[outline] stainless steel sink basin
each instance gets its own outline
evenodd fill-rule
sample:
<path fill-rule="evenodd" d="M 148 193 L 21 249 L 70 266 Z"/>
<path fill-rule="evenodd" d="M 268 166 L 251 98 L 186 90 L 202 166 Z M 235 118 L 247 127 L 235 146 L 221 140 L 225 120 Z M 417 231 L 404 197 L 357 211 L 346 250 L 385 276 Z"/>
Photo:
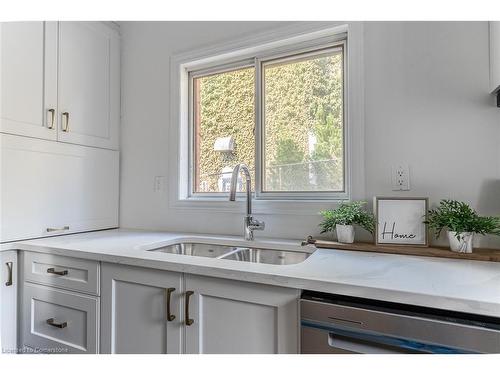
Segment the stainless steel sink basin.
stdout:
<path fill-rule="evenodd" d="M 148 250 L 149 251 L 161 252 L 174 254 L 214 258 L 239 261 L 279 265 L 287 265 L 301 263 L 309 257 L 311 253 L 304 251 L 280 250 L 257 248 L 253 248 L 241 246 L 233 246 L 212 244 L 200 243 L 179 243 L 174 245 L 165 246 Z"/>
<path fill-rule="evenodd" d="M 285 265 L 301 263 L 308 258 L 310 254 L 306 252 L 292 251 L 285 251 L 268 249 L 246 248 L 240 248 L 224 256 L 223 259 L 260 263 L 280 265 Z"/>
<path fill-rule="evenodd" d="M 150 250 L 150 251 L 154 251 L 167 253 L 185 255 L 206 257 L 215 258 L 219 257 L 238 248 L 224 245 L 217 245 L 201 243 L 179 243 L 172 245 L 163 247 Z"/>

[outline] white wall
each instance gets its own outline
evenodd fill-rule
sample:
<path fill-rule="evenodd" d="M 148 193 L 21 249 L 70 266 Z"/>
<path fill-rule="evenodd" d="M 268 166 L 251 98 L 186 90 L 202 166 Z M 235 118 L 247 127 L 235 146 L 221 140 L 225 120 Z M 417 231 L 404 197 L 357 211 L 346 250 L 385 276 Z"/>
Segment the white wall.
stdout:
<path fill-rule="evenodd" d="M 495 108 L 493 98 L 488 95 L 488 26 L 486 22 L 406 23 L 365 23 L 365 136 L 366 200 L 376 195 L 430 196 L 432 203 L 446 197 L 467 200 L 484 214 L 500 214 L 500 109 Z M 169 58 L 174 54 L 251 35 L 255 33 L 284 26 L 284 23 L 270 22 L 229 23 L 225 22 L 125 22 L 121 24 L 122 38 L 122 103 L 121 226 L 126 227 L 212 233 L 240 234 L 242 225 L 242 215 L 192 210 L 176 210 L 169 208 L 167 192 L 153 193 L 153 177 L 159 175 L 168 176 L 168 137 L 169 125 Z M 265 236 L 303 238 L 309 234 L 317 234 L 318 215 L 258 215 L 267 222 Z M 391 192 L 390 165 L 405 162 L 410 165 L 412 191 L 405 193 Z M 500 241 L 485 239 L 480 245 L 499 245 Z"/>
<path fill-rule="evenodd" d="M 365 116 L 366 192 L 368 196 L 379 195 L 402 195 L 429 196 L 434 203 L 442 198 L 452 198 L 467 201 L 484 214 L 500 214 L 500 109 L 495 106 L 493 96 L 488 95 L 489 75 L 488 22 L 427 22 L 423 23 L 368 23 L 365 29 Z M 404 161 L 410 165 L 412 191 L 403 194 L 395 194 L 389 189 L 390 164 Z"/>

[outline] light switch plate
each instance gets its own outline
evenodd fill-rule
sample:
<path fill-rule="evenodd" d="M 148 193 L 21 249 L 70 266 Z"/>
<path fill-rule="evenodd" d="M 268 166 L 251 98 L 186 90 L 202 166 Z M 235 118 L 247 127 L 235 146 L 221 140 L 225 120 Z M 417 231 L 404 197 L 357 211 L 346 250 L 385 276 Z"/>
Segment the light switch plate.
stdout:
<path fill-rule="evenodd" d="M 164 192 L 165 190 L 165 176 L 155 176 L 154 179 L 154 184 L 153 188 L 154 192 Z"/>

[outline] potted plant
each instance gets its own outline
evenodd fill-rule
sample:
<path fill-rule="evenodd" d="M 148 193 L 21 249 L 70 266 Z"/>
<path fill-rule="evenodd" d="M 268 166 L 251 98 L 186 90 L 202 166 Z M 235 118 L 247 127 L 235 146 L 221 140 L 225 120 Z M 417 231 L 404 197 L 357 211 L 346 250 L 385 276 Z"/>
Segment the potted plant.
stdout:
<path fill-rule="evenodd" d="M 336 230 L 338 241 L 344 243 L 353 243 L 355 234 L 353 225 L 355 224 L 360 226 L 369 232 L 373 234 L 375 227 L 375 221 L 374 216 L 370 213 L 366 212 L 362 207 L 367 203 L 363 201 L 342 202 L 338 208 L 320 212 L 324 219 L 320 225 L 321 229 L 321 233 L 332 232 Z"/>
<path fill-rule="evenodd" d="M 436 239 L 440 235 L 443 229 L 447 229 L 450 248 L 454 252 L 472 253 L 473 246 L 472 242 L 475 233 L 483 235 L 490 234 L 500 235 L 500 218 L 487 216 L 480 216 L 466 203 L 453 200 L 441 200 L 437 208 L 428 211 L 428 216 L 425 222 L 436 234 Z"/>

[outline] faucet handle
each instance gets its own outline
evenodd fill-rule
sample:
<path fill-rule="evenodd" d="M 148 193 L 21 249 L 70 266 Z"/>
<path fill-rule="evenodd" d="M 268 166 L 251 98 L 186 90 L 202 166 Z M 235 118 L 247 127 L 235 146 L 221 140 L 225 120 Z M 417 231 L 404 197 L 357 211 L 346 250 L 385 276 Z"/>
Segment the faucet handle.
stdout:
<path fill-rule="evenodd" d="M 265 228 L 265 223 L 264 221 L 260 221 L 252 217 L 251 216 L 248 225 L 251 230 L 264 230 Z"/>

